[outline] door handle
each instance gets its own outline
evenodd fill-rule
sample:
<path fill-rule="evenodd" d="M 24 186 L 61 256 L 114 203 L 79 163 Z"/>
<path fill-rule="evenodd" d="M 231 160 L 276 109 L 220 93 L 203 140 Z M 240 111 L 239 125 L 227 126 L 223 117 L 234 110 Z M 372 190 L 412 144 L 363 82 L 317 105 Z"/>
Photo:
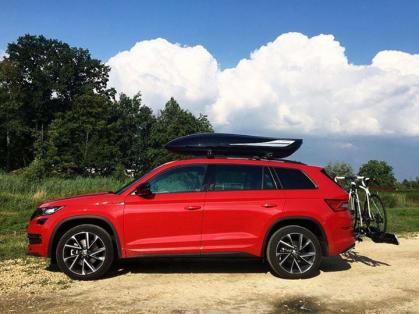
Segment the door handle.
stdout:
<path fill-rule="evenodd" d="M 267 208 L 272 208 L 277 206 L 277 204 L 273 203 L 266 203 L 262 205 L 262 207 Z"/>
<path fill-rule="evenodd" d="M 197 205 L 193 206 L 195 205 L 191 205 L 183 207 L 187 210 L 196 210 L 201 209 L 201 206 Z"/>

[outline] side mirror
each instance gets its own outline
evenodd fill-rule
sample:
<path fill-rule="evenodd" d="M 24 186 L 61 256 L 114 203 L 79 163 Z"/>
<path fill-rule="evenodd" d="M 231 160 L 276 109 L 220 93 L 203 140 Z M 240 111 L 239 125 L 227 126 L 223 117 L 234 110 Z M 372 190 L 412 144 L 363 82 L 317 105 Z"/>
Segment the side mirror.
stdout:
<path fill-rule="evenodd" d="M 137 186 L 136 191 L 136 195 L 144 197 L 151 196 L 152 194 L 150 183 L 146 182 Z"/>

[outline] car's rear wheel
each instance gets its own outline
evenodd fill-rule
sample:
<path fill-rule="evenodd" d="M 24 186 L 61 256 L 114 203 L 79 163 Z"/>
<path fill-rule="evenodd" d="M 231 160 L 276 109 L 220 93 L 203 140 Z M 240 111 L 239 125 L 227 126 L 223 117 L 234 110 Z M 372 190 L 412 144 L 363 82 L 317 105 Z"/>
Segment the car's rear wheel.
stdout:
<path fill-rule="evenodd" d="M 271 237 L 268 243 L 266 255 L 273 274 L 283 278 L 296 279 L 311 277 L 317 273 L 321 260 L 321 247 L 318 238 L 309 230 L 303 227 L 295 225 L 290 225 L 277 230 Z"/>
<path fill-rule="evenodd" d="M 58 267 L 72 279 L 83 280 L 90 280 L 99 278 L 107 272 L 113 263 L 114 257 L 114 250 L 111 237 L 104 229 L 96 225 L 84 224 L 75 227 L 67 231 L 61 238 L 58 243 L 56 250 L 56 254 Z"/>

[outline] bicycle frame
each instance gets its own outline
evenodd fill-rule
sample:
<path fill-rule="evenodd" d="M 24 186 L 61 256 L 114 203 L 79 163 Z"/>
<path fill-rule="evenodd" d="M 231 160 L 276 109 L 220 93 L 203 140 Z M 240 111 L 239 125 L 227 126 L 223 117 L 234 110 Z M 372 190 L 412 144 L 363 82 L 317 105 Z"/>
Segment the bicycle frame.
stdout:
<path fill-rule="evenodd" d="M 363 215 L 362 215 L 364 211 L 367 211 L 369 220 L 372 218 L 370 207 L 370 198 L 371 194 L 367 185 L 365 181 L 369 179 L 361 176 L 356 176 L 351 182 L 351 187 L 349 193 L 349 203 L 353 211 L 357 211 L 358 215 L 357 216 L 359 220 L 359 230 L 353 230 L 356 232 L 363 232 L 364 226 Z M 367 208 L 362 209 L 358 192 L 359 188 L 363 190 L 365 194 L 366 200 L 366 204 Z M 345 177 L 336 177 L 334 181 L 345 179 Z"/>

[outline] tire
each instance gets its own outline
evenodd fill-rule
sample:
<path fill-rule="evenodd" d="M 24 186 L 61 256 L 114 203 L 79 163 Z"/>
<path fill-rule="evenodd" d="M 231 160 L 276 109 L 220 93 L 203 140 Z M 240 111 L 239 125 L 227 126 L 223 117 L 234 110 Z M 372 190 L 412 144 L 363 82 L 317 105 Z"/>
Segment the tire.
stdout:
<path fill-rule="evenodd" d="M 351 201 L 350 208 L 352 216 L 353 222 L 353 230 L 355 233 L 359 233 L 360 232 L 359 227 L 360 229 L 359 222 L 359 213 L 358 204 L 355 199 L 354 196 L 352 196 Z"/>
<path fill-rule="evenodd" d="M 367 200 L 365 200 L 364 205 L 364 209 L 363 218 L 365 222 L 366 227 L 369 232 L 387 232 L 387 213 L 384 205 L 380 197 L 376 194 L 372 194 L 369 199 L 370 204 L 370 208 L 372 219 L 369 217 L 367 209 Z"/>
<path fill-rule="evenodd" d="M 59 240 L 56 250 L 56 256 L 59 269 L 73 279 L 80 280 L 91 280 L 100 278 L 107 272 L 112 265 L 114 260 L 114 249 L 111 237 L 104 229 L 98 226 L 89 224 L 84 224 L 72 228 L 65 233 Z"/>
<path fill-rule="evenodd" d="M 279 277 L 289 279 L 299 279 L 312 277 L 318 273 L 318 269 L 320 265 L 322 254 L 320 243 L 317 237 L 309 230 L 303 227 L 295 225 L 290 225 L 277 230 L 271 237 L 268 243 L 266 255 L 270 267 L 273 274 Z"/>

